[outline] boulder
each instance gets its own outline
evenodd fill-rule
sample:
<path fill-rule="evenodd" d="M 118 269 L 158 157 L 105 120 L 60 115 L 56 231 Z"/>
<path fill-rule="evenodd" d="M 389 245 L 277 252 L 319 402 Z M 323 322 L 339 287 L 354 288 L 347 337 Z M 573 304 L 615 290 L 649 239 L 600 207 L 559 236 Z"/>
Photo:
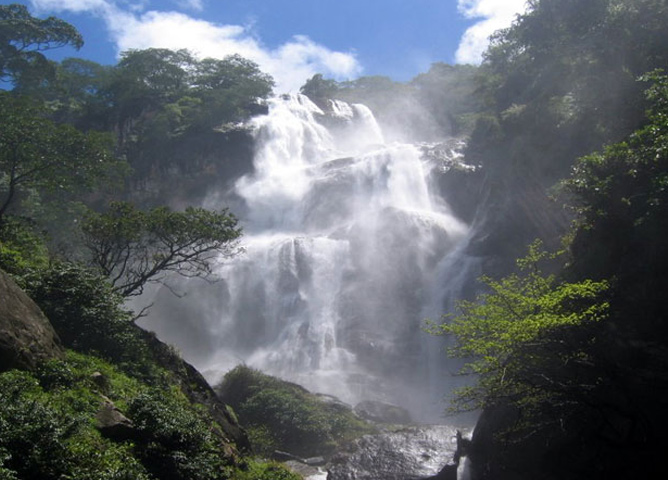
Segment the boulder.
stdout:
<path fill-rule="evenodd" d="M 96 425 L 101 434 L 106 437 L 114 440 L 121 441 L 131 439 L 136 436 L 136 431 L 131 420 L 126 417 L 114 404 L 111 400 L 103 396 L 103 403 L 96 415 Z"/>
<path fill-rule="evenodd" d="M 420 425 L 422 426 L 405 427 L 401 430 L 366 436 L 352 442 L 347 452 L 342 452 L 331 459 L 327 480 L 397 480 L 450 479 L 453 471 L 456 473 L 456 467 L 448 467 L 444 469 L 443 465 L 451 465 L 457 449 L 456 441 L 457 431 L 455 427 L 440 425 Z"/>
<path fill-rule="evenodd" d="M 33 369 L 44 361 L 63 358 L 64 350 L 56 333 L 46 317 L 40 309 L 14 281 L 4 272 L 0 270 L 0 372 L 16 368 L 21 369 Z"/>

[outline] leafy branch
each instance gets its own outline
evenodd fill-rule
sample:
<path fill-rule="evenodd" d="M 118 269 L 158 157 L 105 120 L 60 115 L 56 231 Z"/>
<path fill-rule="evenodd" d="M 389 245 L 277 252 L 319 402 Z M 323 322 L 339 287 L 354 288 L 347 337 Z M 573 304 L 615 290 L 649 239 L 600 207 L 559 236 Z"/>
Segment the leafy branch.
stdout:
<path fill-rule="evenodd" d="M 159 207 L 146 211 L 138 210 L 128 202 L 113 202 L 106 213 L 89 212 L 82 225 L 84 243 L 91 255 L 91 263 L 109 278 L 115 292 L 125 297 L 141 295 L 147 283 L 163 283 L 171 272 L 187 277 L 213 278 L 213 264 L 215 260 L 232 256 L 239 252 L 238 240 L 242 231 L 237 225 L 237 219 L 225 209 L 218 211 L 189 207 L 183 212 L 174 212 L 165 207 Z"/>

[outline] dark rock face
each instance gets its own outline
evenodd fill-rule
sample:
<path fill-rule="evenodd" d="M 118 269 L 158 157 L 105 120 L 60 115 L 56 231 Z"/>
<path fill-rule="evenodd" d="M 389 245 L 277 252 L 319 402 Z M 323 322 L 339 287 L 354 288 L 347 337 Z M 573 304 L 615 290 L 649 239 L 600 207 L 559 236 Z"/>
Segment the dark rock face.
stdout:
<path fill-rule="evenodd" d="M 457 431 L 454 427 L 444 426 L 418 426 L 403 429 L 399 431 L 365 436 L 355 442 L 350 453 L 337 456 L 331 460 L 332 465 L 329 469 L 328 480 L 415 480 L 427 478 L 448 478 L 436 476 L 454 457 L 457 446 Z"/>
<path fill-rule="evenodd" d="M 665 437 L 665 389 L 657 389 L 652 399 L 656 409 L 649 405 L 643 405 L 639 402 L 631 404 L 634 410 L 623 411 L 613 393 L 609 393 L 605 399 L 608 409 L 580 410 L 566 416 L 553 412 L 545 412 L 533 429 L 521 428 L 522 422 L 521 411 L 513 407 L 501 406 L 485 409 L 476 427 L 468 453 L 470 480 L 590 480 L 594 479 L 617 480 L 655 478 L 664 478 L 668 470 L 663 459 L 668 448 L 668 441 Z"/>
<path fill-rule="evenodd" d="M 164 204 L 176 209 L 186 206 L 202 204 L 209 193 L 217 192 L 227 192 L 238 178 L 253 171 L 254 140 L 251 130 L 242 127 L 189 134 L 181 138 L 167 142 L 158 149 L 152 149 L 150 153 L 140 149 L 132 153 L 129 159 L 135 170 L 132 180 L 134 184 L 133 201 L 149 204 Z M 153 168 L 139 167 L 134 163 L 143 163 L 133 157 L 147 155 L 155 157 Z M 236 214 L 242 214 L 242 205 L 237 205 L 234 198 L 228 198 L 226 202 Z"/>
<path fill-rule="evenodd" d="M 501 480 L 522 478 L 518 471 L 529 466 L 536 459 L 523 455 L 518 458 L 510 452 L 510 448 L 497 436 L 512 427 L 519 419 L 519 412 L 512 406 L 489 408 L 483 411 L 477 423 L 473 434 L 469 453 L 471 477 L 474 480 L 496 479 Z"/>
<path fill-rule="evenodd" d="M 18 286 L 6 273 L 0 271 L 0 372 L 14 368 L 25 369 L 32 369 L 41 363 L 51 359 L 63 357 L 64 351 L 59 339 L 52 326 L 39 308 Z"/>

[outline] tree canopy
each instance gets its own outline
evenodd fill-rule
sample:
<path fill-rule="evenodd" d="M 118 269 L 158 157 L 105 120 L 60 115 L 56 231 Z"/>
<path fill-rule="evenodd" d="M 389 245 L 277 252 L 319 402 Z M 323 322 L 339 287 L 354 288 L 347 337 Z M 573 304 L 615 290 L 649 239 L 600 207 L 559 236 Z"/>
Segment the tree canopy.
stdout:
<path fill-rule="evenodd" d="M 62 194 L 89 191 L 95 186 L 111 179 L 122 170 L 122 164 L 111 154 L 112 138 L 105 134 L 97 132 L 83 133 L 68 125 L 57 124 L 48 118 L 47 111 L 43 106 L 27 97 L 17 97 L 4 92 L 0 97 L 0 179 L 0 223 L 10 209 L 27 193 L 36 193 L 57 192 Z"/>
<path fill-rule="evenodd" d="M 211 278 L 213 274 L 212 267 L 215 260 L 233 255 L 238 252 L 237 240 L 241 234 L 236 218 L 225 210 L 215 211 L 191 207 L 182 212 L 175 212 L 165 207 L 158 207 L 143 212 L 127 202 L 113 202 L 106 213 L 89 212 L 82 225 L 84 243 L 91 255 L 91 264 L 109 278 L 113 286 L 113 291 L 125 297 L 140 295 L 148 283 L 163 283 L 169 274 L 174 273 L 189 277 Z"/>
<path fill-rule="evenodd" d="M 560 282 L 554 274 L 543 273 L 541 264 L 549 260 L 547 252 L 541 251 L 539 241 L 530 246 L 528 255 L 517 262 L 521 272 L 511 274 L 499 280 L 486 277 L 480 278 L 487 291 L 477 296 L 474 301 L 458 301 L 455 313 L 445 316 L 442 324 L 431 327 L 432 333 L 452 335 L 456 345 L 450 349 L 451 355 L 468 359 L 461 373 L 472 373 L 478 375 L 477 384 L 458 390 L 453 405 L 454 410 L 473 410 L 492 405 L 510 403 L 535 410 L 555 410 L 556 406 L 564 403 L 575 387 L 564 382 L 559 368 L 554 369 L 555 357 L 558 365 L 588 361 L 586 353 L 576 344 L 567 342 L 567 331 L 604 319 L 610 306 L 604 296 L 609 283 L 586 280 L 579 282 Z"/>
<path fill-rule="evenodd" d="M 83 46 L 83 39 L 79 32 L 70 24 L 55 17 L 49 17 L 45 19 L 38 19 L 29 14 L 26 5 L 16 4 L 0 5 L 0 78 L 17 83 L 38 82 L 53 75 L 53 67 L 41 52 L 55 48 L 70 46 L 78 50 Z"/>

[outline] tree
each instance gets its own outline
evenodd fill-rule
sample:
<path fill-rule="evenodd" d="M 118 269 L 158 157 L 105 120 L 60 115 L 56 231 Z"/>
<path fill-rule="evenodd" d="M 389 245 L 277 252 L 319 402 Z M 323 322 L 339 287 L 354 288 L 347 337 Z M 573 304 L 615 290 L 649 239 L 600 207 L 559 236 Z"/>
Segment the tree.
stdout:
<path fill-rule="evenodd" d="M 323 74 L 316 74 L 306 81 L 304 85 L 300 89 L 300 93 L 308 97 L 317 105 L 322 107 L 326 105 L 327 100 L 332 99 L 335 97 L 339 89 L 339 85 L 335 80 L 329 79 L 324 79 Z"/>
<path fill-rule="evenodd" d="M 587 353 L 564 340 L 570 336 L 569 330 L 599 321 L 607 315 L 608 303 L 601 297 L 608 287 L 606 282 L 583 281 L 576 283 L 558 282 L 556 277 L 542 272 L 539 264 L 548 259 L 548 254 L 540 251 L 540 243 L 533 243 L 529 249 L 529 254 L 517 262 L 523 274 L 512 274 L 500 280 L 482 277 L 482 281 L 489 291 L 480 295 L 473 301 L 460 301 L 457 305 L 457 314 L 444 316 L 444 323 L 430 327 L 432 333 L 450 335 L 456 340 L 450 351 L 451 355 L 468 359 L 461 373 L 472 373 L 478 376 L 476 385 L 458 390 L 454 405 L 454 410 L 472 410 L 500 403 L 509 403 L 531 409 L 567 402 L 572 390 L 565 380 L 563 365 L 587 361 Z M 576 385 L 580 379 L 573 375 Z"/>
<path fill-rule="evenodd" d="M 136 172 L 132 180 L 141 181 L 158 172 L 164 172 L 174 167 L 180 168 L 188 163 L 176 154 L 175 143 L 184 134 L 209 134 L 218 126 L 230 124 L 236 128 L 251 116 L 267 110 L 262 101 L 270 95 L 273 85 L 271 77 L 261 72 L 256 64 L 237 55 L 229 56 L 221 60 L 208 58 L 199 61 L 188 50 L 150 49 L 124 51 L 121 61 L 108 75 L 108 80 L 98 91 L 109 107 L 106 116 L 95 109 L 97 118 L 110 119 L 114 129 L 118 134 L 118 145 Z"/>
<path fill-rule="evenodd" d="M 27 77 L 33 77 L 34 82 L 53 75 L 53 67 L 41 52 L 70 45 L 77 50 L 83 46 L 83 39 L 77 30 L 70 24 L 60 19 L 53 17 L 38 19 L 30 15 L 25 5 L 16 4 L 0 6 L 0 78 L 14 82 L 21 80 L 25 82 Z"/>
<path fill-rule="evenodd" d="M 197 63 L 193 81 L 194 96 L 201 100 L 202 107 L 193 121 L 193 127 L 200 129 L 208 129 L 225 123 L 240 122 L 259 112 L 258 101 L 266 98 L 271 94 L 274 82 L 271 77 L 260 70 L 257 64 L 236 54 L 228 56 L 221 60 L 209 58 L 203 59 Z"/>
<path fill-rule="evenodd" d="M 652 106 L 648 112 L 648 123 L 623 141 L 609 146 L 602 151 L 581 158 L 576 164 L 572 177 L 565 182 L 567 189 L 575 196 L 580 225 L 573 242 L 573 249 L 576 256 L 573 268 L 580 275 L 597 275 L 603 278 L 615 275 L 625 280 L 626 288 L 636 291 L 642 286 L 663 284 L 668 257 L 663 240 L 668 234 L 668 226 L 665 220 L 668 213 L 668 104 L 668 77 L 657 71 L 640 78 L 651 85 L 645 95 Z M 657 302 L 649 302 L 663 305 L 663 291 L 657 290 Z"/>
<path fill-rule="evenodd" d="M 91 263 L 110 279 L 114 291 L 126 298 L 142 294 L 147 283 L 164 283 L 168 274 L 173 273 L 188 277 L 213 278 L 213 260 L 232 256 L 239 251 L 237 240 L 241 234 L 241 230 L 237 225 L 237 219 L 226 210 L 215 211 L 189 207 L 183 212 L 170 211 L 167 207 L 159 207 L 146 211 L 139 210 L 128 202 L 113 202 L 106 213 L 89 212 L 82 225 L 84 243 L 91 254 Z"/>
<path fill-rule="evenodd" d="M 9 209 L 15 205 L 21 194 L 29 191 L 66 193 L 91 189 L 103 181 L 111 179 L 122 168 L 123 163 L 114 158 L 110 152 L 111 139 L 108 135 L 97 132 L 83 133 L 68 125 L 57 125 L 47 117 L 47 110 L 28 98 L 14 96 L 8 93 L 0 94 L 0 224 Z"/>

